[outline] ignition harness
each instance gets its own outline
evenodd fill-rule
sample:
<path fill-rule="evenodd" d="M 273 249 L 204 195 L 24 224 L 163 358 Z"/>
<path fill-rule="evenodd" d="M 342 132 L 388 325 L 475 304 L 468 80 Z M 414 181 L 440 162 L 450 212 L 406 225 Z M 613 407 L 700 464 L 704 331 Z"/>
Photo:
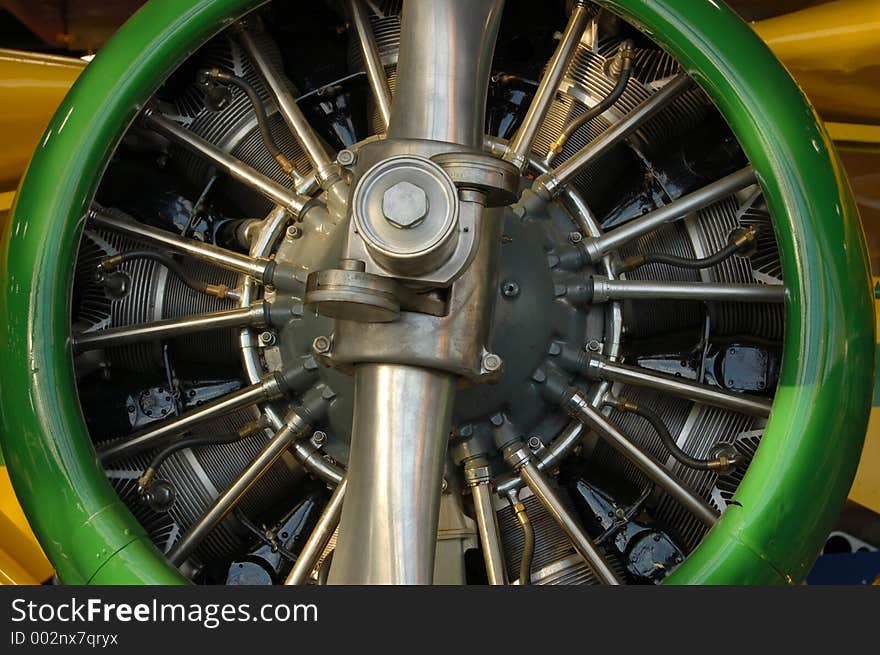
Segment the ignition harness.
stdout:
<path fill-rule="evenodd" d="M 758 231 L 753 227 L 742 227 L 733 230 L 729 236 L 727 245 L 715 253 L 702 258 L 691 259 L 665 253 L 649 253 L 632 256 L 625 259 L 618 271 L 622 273 L 628 272 L 648 264 L 659 263 L 666 264 L 674 267 L 690 269 L 702 269 L 712 267 L 726 260 L 735 255 L 748 256 L 754 251 Z"/>
<path fill-rule="evenodd" d="M 199 71 L 199 81 L 203 84 L 215 83 L 235 86 L 245 94 L 249 100 L 257 119 L 258 128 L 266 148 L 287 176 L 295 177 L 296 173 L 294 165 L 282 151 L 272 135 L 265 107 L 254 87 L 244 79 L 224 70 L 217 68 L 212 68 Z"/>
<path fill-rule="evenodd" d="M 138 481 L 138 492 L 143 495 L 148 492 L 158 470 L 166 459 L 179 450 L 200 446 L 233 443 L 253 435 L 263 427 L 256 420 L 248 423 L 236 432 L 226 433 L 212 436 L 204 435 L 185 437 L 175 441 L 159 451 L 152 459 Z"/>
<path fill-rule="evenodd" d="M 628 39 L 621 43 L 614 59 L 611 63 L 610 68 L 619 70 L 617 81 L 611 92 L 599 103 L 571 121 L 562 131 L 558 138 L 552 143 L 546 159 L 548 164 L 557 155 L 562 152 L 564 145 L 575 132 L 591 120 L 605 112 L 615 104 L 624 91 L 632 73 L 633 42 Z"/>
<path fill-rule="evenodd" d="M 649 423 L 655 431 L 665 447 L 674 458 L 683 465 L 698 470 L 710 470 L 722 473 L 728 472 L 737 465 L 736 456 L 731 453 L 722 453 L 712 459 L 699 459 L 690 456 L 677 445 L 674 439 L 658 414 L 652 410 L 620 397 L 606 400 L 604 404 L 620 411 L 638 415 Z"/>
<path fill-rule="evenodd" d="M 208 283 L 192 278 L 176 260 L 168 254 L 154 251 L 131 251 L 102 258 L 98 266 L 98 272 L 99 276 L 106 272 L 112 271 L 120 265 L 126 262 L 139 259 L 146 259 L 158 262 L 180 279 L 186 286 L 195 291 L 222 299 L 227 298 L 229 294 L 229 289 L 227 285 Z"/>

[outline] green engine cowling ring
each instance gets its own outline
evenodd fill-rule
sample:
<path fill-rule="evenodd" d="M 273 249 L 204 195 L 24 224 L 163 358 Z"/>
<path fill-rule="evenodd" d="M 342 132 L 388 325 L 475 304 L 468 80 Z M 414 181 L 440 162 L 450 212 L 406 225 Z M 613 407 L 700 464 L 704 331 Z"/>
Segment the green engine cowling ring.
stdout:
<path fill-rule="evenodd" d="M 604 5 L 626 17 L 675 55 L 709 94 L 733 128 L 760 177 L 775 222 L 787 284 L 785 354 L 773 412 L 761 446 L 731 506 L 708 536 L 667 581 L 674 583 L 768 583 L 801 580 L 814 559 L 852 481 L 864 436 L 872 390 L 874 327 L 868 259 L 855 207 L 838 159 L 809 104 L 764 44 L 726 7 L 709 0 L 599 0 Z M 58 346 L 69 340 L 71 275 L 85 212 L 115 146 L 142 105 L 172 69 L 209 38 L 264 0 L 198 0 L 187 6 L 173 0 L 152 0 L 125 25 L 89 66 L 55 115 L 28 169 L 4 241 L 0 319 L 5 329 L 0 368 L 5 373 L 0 392 L 0 436 L 15 488 L 34 529 L 64 583 L 172 584 L 186 581 L 166 561 L 110 487 L 91 446 L 78 403 L 71 353 Z"/>

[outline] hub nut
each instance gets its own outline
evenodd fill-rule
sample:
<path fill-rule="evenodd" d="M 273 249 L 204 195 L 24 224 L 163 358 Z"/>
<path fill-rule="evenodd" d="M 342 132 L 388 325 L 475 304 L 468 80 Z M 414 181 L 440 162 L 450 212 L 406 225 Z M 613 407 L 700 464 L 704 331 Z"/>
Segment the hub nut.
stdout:
<path fill-rule="evenodd" d="M 417 225 L 427 216 L 428 206 L 427 196 L 422 188 L 407 181 L 400 181 L 390 187 L 384 192 L 382 206 L 384 216 L 390 223 L 402 229 L 408 229 Z"/>

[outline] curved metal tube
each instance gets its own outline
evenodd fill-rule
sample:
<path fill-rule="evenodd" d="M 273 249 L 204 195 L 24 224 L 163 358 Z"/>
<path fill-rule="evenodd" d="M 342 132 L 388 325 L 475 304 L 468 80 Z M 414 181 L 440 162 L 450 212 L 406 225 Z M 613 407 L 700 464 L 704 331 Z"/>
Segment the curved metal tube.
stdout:
<path fill-rule="evenodd" d="M 579 392 L 575 392 L 566 406 L 567 411 L 594 430 L 612 446 L 639 468 L 645 475 L 660 486 L 671 496 L 706 525 L 712 527 L 718 519 L 719 513 L 704 500 L 672 476 L 664 467 L 625 436 L 599 412 L 591 406 Z"/>
<path fill-rule="evenodd" d="M 557 495 L 542 472 L 538 468 L 523 444 L 505 448 L 505 458 L 515 469 L 540 502 L 554 518 L 569 538 L 576 551 L 582 556 L 601 582 L 611 585 L 619 585 L 621 581 L 602 554 L 585 533 L 576 519 Z"/>

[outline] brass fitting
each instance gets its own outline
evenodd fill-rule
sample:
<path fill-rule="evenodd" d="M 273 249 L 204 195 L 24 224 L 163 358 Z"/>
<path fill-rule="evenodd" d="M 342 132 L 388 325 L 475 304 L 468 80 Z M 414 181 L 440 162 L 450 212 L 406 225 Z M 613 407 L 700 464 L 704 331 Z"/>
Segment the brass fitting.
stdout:
<path fill-rule="evenodd" d="M 260 430 L 264 429 L 265 425 L 262 425 L 260 421 L 250 421 L 240 428 L 237 432 L 240 438 L 244 439 L 258 433 Z"/>
<path fill-rule="evenodd" d="M 634 44 L 629 38 L 620 43 L 618 50 L 614 57 L 609 62 L 607 71 L 609 76 L 614 79 L 618 78 L 623 70 L 631 68 L 634 54 Z"/>
<path fill-rule="evenodd" d="M 516 518 L 520 524 L 523 528 L 527 528 L 530 524 L 530 520 L 525 506 L 521 501 L 518 500 L 514 503 L 512 503 L 512 508 Z"/>
<path fill-rule="evenodd" d="M 99 265 L 100 269 L 104 271 L 110 271 L 114 269 L 122 263 L 123 259 L 122 255 L 114 255 L 105 257 L 100 260 Z"/>
<path fill-rule="evenodd" d="M 642 266 L 646 263 L 646 258 L 642 255 L 633 255 L 635 256 L 628 257 L 623 261 L 619 269 L 619 272 L 628 272 Z"/>
<path fill-rule="evenodd" d="M 620 411 L 633 412 L 637 412 L 639 408 L 637 404 L 624 398 L 618 397 L 616 398 L 608 398 L 606 401 L 607 404 L 612 406 Z"/>
<path fill-rule="evenodd" d="M 757 236 L 758 232 L 754 226 L 750 226 L 743 228 L 738 228 L 732 231 L 728 239 L 729 243 L 736 246 L 738 255 L 746 256 L 753 254 L 756 248 Z"/>
<path fill-rule="evenodd" d="M 141 493 L 148 489 L 156 473 L 155 469 L 149 466 L 144 472 L 137 482 L 138 487 L 138 491 Z"/>
<path fill-rule="evenodd" d="M 292 177 L 295 170 L 294 164 L 293 164 L 288 157 L 283 154 L 279 153 L 275 158 L 275 159 L 279 166 L 285 174 Z"/>
<path fill-rule="evenodd" d="M 228 297 L 229 289 L 227 285 L 219 284 L 208 284 L 205 289 L 206 294 L 220 299 L 224 299 Z"/>

